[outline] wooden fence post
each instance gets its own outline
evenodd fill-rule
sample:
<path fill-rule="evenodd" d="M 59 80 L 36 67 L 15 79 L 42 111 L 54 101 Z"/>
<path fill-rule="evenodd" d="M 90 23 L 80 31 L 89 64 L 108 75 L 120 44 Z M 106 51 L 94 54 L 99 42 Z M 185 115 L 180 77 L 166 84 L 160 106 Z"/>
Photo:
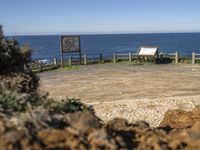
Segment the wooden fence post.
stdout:
<path fill-rule="evenodd" d="M 195 52 L 192 52 L 192 64 L 195 64 Z"/>
<path fill-rule="evenodd" d="M 68 62 L 69 60 L 68 65 L 71 66 L 72 66 L 72 59 L 70 55 L 69 58 Z"/>
<path fill-rule="evenodd" d="M 43 66 L 42 62 L 39 62 L 40 73 L 42 70 L 43 72 Z"/>
<path fill-rule="evenodd" d="M 87 58 L 85 54 L 84 55 L 84 65 L 87 65 Z"/>
<path fill-rule="evenodd" d="M 102 54 L 99 54 L 99 62 L 102 62 Z"/>
<path fill-rule="evenodd" d="M 57 65 L 57 59 L 55 58 L 53 58 L 53 63 L 56 67 Z"/>
<path fill-rule="evenodd" d="M 178 63 L 179 61 L 179 52 L 175 52 L 175 63 Z"/>
<path fill-rule="evenodd" d="M 113 55 L 113 62 L 116 63 L 117 61 L 117 54 L 115 52 Z"/>
<path fill-rule="evenodd" d="M 160 52 L 160 58 L 158 58 L 162 63 L 163 60 L 163 54 L 164 53 Z"/>
<path fill-rule="evenodd" d="M 132 52 L 129 52 L 129 62 L 132 62 Z"/>

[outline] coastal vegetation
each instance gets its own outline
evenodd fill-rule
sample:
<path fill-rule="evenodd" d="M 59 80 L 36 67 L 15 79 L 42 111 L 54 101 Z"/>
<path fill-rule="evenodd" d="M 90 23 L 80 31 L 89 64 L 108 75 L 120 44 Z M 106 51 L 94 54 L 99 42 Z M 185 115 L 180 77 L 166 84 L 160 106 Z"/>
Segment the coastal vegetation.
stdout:
<path fill-rule="evenodd" d="M 13 39 L 11 40 L 4 38 L 2 28 L 0 28 L 1 33 L 0 50 L 0 71 L 1 69 L 0 76 L 0 111 L 4 112 L 9 113 L 20 111 L 25 111 L 28 109 L 28 105 L 32 107 L 33 109 L 39 106 L 46 107 L 50 109 L 58 110 L 60 111 L 71 112 L 70 108 L 77 110 L 81 110 L 81 108 L 85 109 L 86 107 L 78 101 L 66 99 L 58 103 L 58 102 L 54 100 L 49 98 L 47 93 L 40 93 L 38 89 L 39 83 L 39 79 L 29 68 L 27 70 L 28 64 L 31 60 L 31 52 L 28 46 L 20 47 L 18 42 Z M 71 107 L 68 107 L 68 103 Z M 81 105 L 78 108 L 77 105 Z"/>
<path fill-rule="evenodd" d="M 0 25 L 0 39 L 4 38 L 3 37 L 3 34 L 2 25 Z"/>

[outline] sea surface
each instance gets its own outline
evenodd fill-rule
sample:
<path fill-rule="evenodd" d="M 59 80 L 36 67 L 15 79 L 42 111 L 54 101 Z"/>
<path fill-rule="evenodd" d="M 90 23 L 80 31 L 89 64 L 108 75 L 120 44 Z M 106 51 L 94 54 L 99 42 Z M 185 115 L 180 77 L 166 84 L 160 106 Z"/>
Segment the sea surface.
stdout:
<path fill-rule="evenodd" d="M 94 35 L 81 35 L 81 50 L 82 54 L 85 54 L 91 57 L 99 55 L 100 53 L 105 57 L 112 57 L 114 52 L 136 52 L 140 46 L 160 46 L 159 52 L 172 52 L 179 51 L 181 56 L 191 56 L 192 52 L 200 53 L 200 33 L 168 33 L 162 34 L 158 34 L 116 34 Z M 35 36 L 11 36 L 14 38 L 22 45 L 27 44 L 31 47 L 32 51 L 32 60 L 45 59 L 49 59 L 56 58 L 60 59 L 60 35 L 37 35 L 39 36 L 33 35 Z M 71 54 L 64 54 L 65 59 L 66 57 Z"/>

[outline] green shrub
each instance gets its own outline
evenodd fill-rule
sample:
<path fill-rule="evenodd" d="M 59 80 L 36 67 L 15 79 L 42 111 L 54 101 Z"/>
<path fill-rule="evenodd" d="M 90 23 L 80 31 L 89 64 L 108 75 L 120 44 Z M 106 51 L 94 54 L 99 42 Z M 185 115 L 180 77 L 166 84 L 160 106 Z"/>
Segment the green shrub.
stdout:
<path fill-rule="evenodd" d="M 15 40 L 13 39 L 9 40 L 3 37 L 2 26 L 0 26 L 0 34 L 2 37 L 0 40 L 0 91 L 5 90 L 9 90 L 21 93 L 27 93 L 36 92 L 36 91 L 38 87 L 38 77 L 29 70 L 26 70 L 27 63 L 31 60 L 31 53 L 30 49 L 28 45 L 26 45 L 20 48 L 20 47 L 19 43 Z"/>
<path fill-rule="evenodd" d="M 81 103 L 79 99 L 71 99 L 68 98 L 64 99 L 60 101 L 55 101 L 51 99 L 52 100 L 47 101 L 46 106 L 46 107 L 50 108 L 51 112 L 62 113 L 62 112 L 67 113 L 72 113 L 77 111 L 88 112 L 94 114 L 95 114 L 95 112 L 92 106 L 88 106 L 82 103 Z"/>
<path fill-rule="evenodd" d="M 29 107 L 29 103 L 33 109 L 39 106 L 50 110 L 51 112 L 60 113 L 62 112 L 67 113 L 78 111 L 85 111 L 89 112 L 94 113 L 94 110 L 90 107 L 88 107 L 80 102 L 79 100 L 71 99 L 66 99 L 59 102 L 56 101 L 47 97 L 47 94 L 42 94 L 38 92 L 39 78 L 30 70 L 25 68 L 29 65 L 26 64 L 31 61 L 31 52 L 29 46 L 27 45 L 20 47 L 18 42 L 15 40 L 11 40 L 5 39 L 3 35 L 2 26 L 0 26 L 0 84 L 0 112 L 7 114 L 14 114 L 15 112 L 19 112 L 26 111 Z"/>
<path fill-rule="evenodd" d="M 0 39 L 4 38 L 3 37 L 3 34 L 2 25 L 0 25 Z"/>
<path fill-rule="evenodd" d="M 16 93 L 8 91 L 4 92 L 1 92 L 0 95 L 0 111 L 3 113 L 7 113 L 11 114 L 12 112 L 25 111 L 26 109 L 26 105 L 27 95 L 20 95 Z"/>

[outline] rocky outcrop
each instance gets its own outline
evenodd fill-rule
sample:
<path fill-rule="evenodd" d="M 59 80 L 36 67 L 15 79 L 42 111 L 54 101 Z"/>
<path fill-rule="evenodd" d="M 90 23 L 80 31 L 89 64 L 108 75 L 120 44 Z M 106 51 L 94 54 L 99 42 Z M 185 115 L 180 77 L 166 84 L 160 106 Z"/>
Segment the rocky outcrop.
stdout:
<path fill-rule="evenodd" d="M 161 127 L 165 127 L 168 126 L 172 128 L 186 128 L 190 127 L 195 123 L 198 121 L 200 121 L 200 107 L 196 107 L 191 111 L 186 111 L 178 109 L 176 110 L 171 110 L 167 112 L 166 113 L 164 117 L 164 118 L 160 124 Z"/>
<path fill-rule="evenodd" d="M 167 126 L 162 126 L 155 128 L 150 127 L 148 123 L 142 121 L 133 123 L 129 123 L 124 119 L 117 118 L 110 121 L 106 124 L 102 124 L 101 120 L 94 115 L 86 112 L 77 112 L 65 114 L 53 114 L 49 115 L 47 111 L 41 110 L 32 114 L 29 112 L 10 118 L 4 117 L 2 116 L 0 120 L 0 148 L 15 150 L 26 149 L 78 149 L 82 150 L 91 149 L 107 149 L 111 150 L 122 149 L 140 149 L 148 150 L 152 149 L 159 150 L 163 149 L 168 150 L 172 150 L 183 149 L 187 150 L 200 148 L 200 122 L 198 119 L 197 115 L 199 111 L 199 106 L 191 111 L 193 112 L 190 116 L 193 120 L 194 123 L 187 124 L 188 119 L 185 119 L 186 122 L 180 121 L 181 125 L 176 124 L 168 122 Z M 176 110 L 181 117 L 181 118 L 187 118 L 188 113 L 180 110 Z M 169 115 L 169 111 L 168 113 L 165 115 Z M 171 117 L 173 121 L 173 116 L 171 116 Z M 178 116 L 174 117 L 178 119 Z"/>

